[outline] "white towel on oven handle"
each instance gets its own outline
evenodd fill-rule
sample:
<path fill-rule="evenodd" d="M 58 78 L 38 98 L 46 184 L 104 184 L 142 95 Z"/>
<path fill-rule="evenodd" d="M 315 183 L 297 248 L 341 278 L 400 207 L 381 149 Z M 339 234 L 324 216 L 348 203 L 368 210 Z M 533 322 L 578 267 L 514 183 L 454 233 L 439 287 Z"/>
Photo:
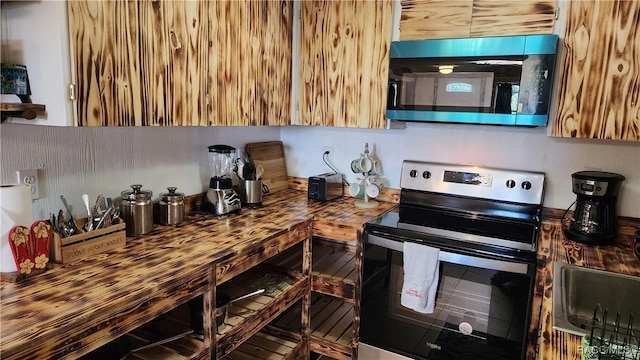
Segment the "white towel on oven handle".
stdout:
<path fill-rule="evenodd" d="M 421 313 L 430 314 L 434 312 L 436 295 L 439 279 L 439 249 L 411 242 L 404 242 L 403 247 L 403 262 L 404 278 L 401 296 L 401 305 Z"/>

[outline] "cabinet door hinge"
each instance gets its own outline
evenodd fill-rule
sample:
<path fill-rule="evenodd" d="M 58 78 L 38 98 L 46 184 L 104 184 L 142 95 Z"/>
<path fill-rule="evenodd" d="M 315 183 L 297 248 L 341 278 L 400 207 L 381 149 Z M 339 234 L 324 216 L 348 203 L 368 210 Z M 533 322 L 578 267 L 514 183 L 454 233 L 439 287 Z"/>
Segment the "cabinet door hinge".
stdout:
<path fill-rule="evenodd" d="M 69 84 L 68 93 L 69 100 L 76 100 L 76 85 L 74 84 Z"/>

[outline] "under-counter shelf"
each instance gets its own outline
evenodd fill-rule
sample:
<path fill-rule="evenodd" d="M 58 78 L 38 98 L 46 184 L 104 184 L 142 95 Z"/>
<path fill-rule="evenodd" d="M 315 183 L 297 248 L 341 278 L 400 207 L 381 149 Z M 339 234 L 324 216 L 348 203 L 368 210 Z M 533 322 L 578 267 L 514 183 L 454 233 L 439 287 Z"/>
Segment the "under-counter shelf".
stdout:
<path fill-rule="evenodd" d="M 356 247 L 349 243 L 314 238 L 312 246 L 312 282 L 311 286 L 313 291 L 342 298 L 353 303 L 356 275 Z M 288 268 L 299 268 L 301 261 L 298 252 L 284 252 L 270 260 L 280 266 Z"/>
<path fill-rule="evenodd" d="M 341 299 L 313 292 L 310 313 L 311 336 L 310 343 L 310 350 L 316 353 L 331 357 L 335 359 L 351 359 L 353 351 L 354 311 L 352 304 Z M 274 325 L 280 328 L 294 331 L 300 326 L 296 316 L 300 312 L 300 307 L 294 306 L 279 317 L 274 321 Z"/>
<path fill-rule="evenodd" d="M 252 269 L 234 278 L 217 289 L 218 293 L 225 293 L 233 299 L 261 288 L 265 289 L 264 293 L 237 302 L 231 303 L 228 307 L 228 313 L 223 325 L 217 331 L 217 357 L 221 358 L 232 352 L 241 344 L 253 336 L 270 322 L 308 294 L 308 278 L 296 271 L 282 269 L 264 264 Z M 298 310 L 297 321 L 300 325 L 302 313 Z"/>
<path fill-rule="evenodd" d="M 300 336 L 298 339 L 290 340 L 271 334 L 266 329 L 257 333 L 239 346 L 231 353 L 224 357 L 225 360 L 271 360 L 275 359 L 292 360 L 296 360 L 305 357 L 305 347 Z"/>

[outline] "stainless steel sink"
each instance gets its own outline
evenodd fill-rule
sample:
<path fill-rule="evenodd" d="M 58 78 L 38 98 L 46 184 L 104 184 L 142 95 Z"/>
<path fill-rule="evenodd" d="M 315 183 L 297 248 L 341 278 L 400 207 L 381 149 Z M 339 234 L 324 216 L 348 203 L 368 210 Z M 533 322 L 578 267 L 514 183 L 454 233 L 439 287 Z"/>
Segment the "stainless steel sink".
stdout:
<path fill-rule="evenodd" d="M 562 331 L 582 336 L 591 332 L 594 314 L 601 323 L 606 309 L 606 324 L 611 328 L 619 310 L 619 328 L 626 329 L 631 321 L 635 331 L 640 330 L 640 277 L 580 267 L 559 262 L 554 262 L 553 284 L 553 328 Z"/>

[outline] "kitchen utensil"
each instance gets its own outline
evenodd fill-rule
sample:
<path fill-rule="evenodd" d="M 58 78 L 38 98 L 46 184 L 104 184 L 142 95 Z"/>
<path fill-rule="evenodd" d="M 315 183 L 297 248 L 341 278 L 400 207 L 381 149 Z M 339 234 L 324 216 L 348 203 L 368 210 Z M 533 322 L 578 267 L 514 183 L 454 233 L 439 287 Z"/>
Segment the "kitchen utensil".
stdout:
<path fill-rule="evenodd" d="M 84 229 L 86 231 L 91 231 L 93 228 L 93 217 L 92 212 L 89 206 L 89 195 L 87 194 L 83 194 L 82 197 L 83 202 L 85 206 L 87 213 L 87 220 L 85 224 Z"/>
<path fill-rule="evenodd" d="M 248 180 L 255 180 L 256 178 L 256 166 L 252 160 L 251 161 L 251 156 L 249 152 L 245 152 L 244 156 L 245 160 L 245 164 L 243 168 L 243 179 Z"/>
<path fill-rule="evenodd" d="M 106 211 L 99 217 L 95 227 L 97 229 L 101 228 L 103 224 L 105 221 L 105 219 L 109 217 L 111 212 L 113 211 L 113 208 L 108 208 L 107 211 Z"/>
<path fill-rule="evenodd" d="M 247 294 L 236 298 L 231 300 L 227 294 L 221 293 L 217 294 L 216 307 L 214 314 L 215 314 L 217 327 L 221 327 L 223 325 L 226 319 L 228 311 L 228 306 L 233 303 L 242 300 L 264 293 L 265 289 L 260 289 Z"/>
<path fill-rule="evenodd" d="M 180 339 L 184 337 L 193 333 L 194 333 L 194 329 L 191 329 L 180 334 L 163 339 L 157 341 L 137 348 L 131 350 L 130 352 L 136 352 L 149 348 L 164 344 L 173 341 Z"/>
<path fill-rule="evenodd" d="M 71 235 L 81 232 L 80 231 L 78 227 L 72 214 L 65 198 L 64 195 L 60 195 L 60 198 L 66 210 L 69 214 L 69 219 L 65 222 L 67 223 L 67 227 L 69 230 Z"/>
<path fill-rule="evenodd" d="M 270 141 L 268 142 L 248 143 L 245 147 L 245 152 L 251 153 L 251 158 L 256 167 L 260 165 L 263 167 L 263 173 L 261 177 L 262 182 L 267 186 L 271 193 L 275 193 L 289 188 L 288 178 L 286 170 L 286 166 L 283 143 L 280 141 Z"/>
<path fill-rule="evenodd" d="M 264 173 L 264 167 L 261 165 L 256 165 L 256 169 L 255 180 L 261 180 L 262 176 Z"/>
<path fill-rule="evenodd" d="M 92 216 L 95 217 L 102 212 L 106 211 L 107 207 L 105 202 L 105 198 L 103 194 L 99 195 L 98 196 L 94 205 L 92 209 Z"/>
<path fill-rule="evenodd" d="M 153 215 L 152 192 L 148 190 L 144 190 L 140 184 L 131 185 L 132 190 L 126 190 L 121 192 L 122 200 L 120 209 L 126 224 L 126 234 L 129 236 L 133 236 L 142 235 L 151 232 L 153 228 Z"/>
<path fill-rule="evenodd" d="M 68 223 L 64 214 L 64 211 L 60 208 L 56 222 L 58 232 L 63 236 L 61 237 L 66 237 L 70 236 L 74 234 L 73 230 L 69 227 Z"/>
<path fill-rule="evenodd" d="M 160 223 L 164 225 L 179 225 L 184 219 L 185 213 L 184 194 L 175 191 L 178 189 L 175 187 L 167 187 L 168 193 L 159 194 L 161 199 L 159 203 L 160 219 Z"/>

